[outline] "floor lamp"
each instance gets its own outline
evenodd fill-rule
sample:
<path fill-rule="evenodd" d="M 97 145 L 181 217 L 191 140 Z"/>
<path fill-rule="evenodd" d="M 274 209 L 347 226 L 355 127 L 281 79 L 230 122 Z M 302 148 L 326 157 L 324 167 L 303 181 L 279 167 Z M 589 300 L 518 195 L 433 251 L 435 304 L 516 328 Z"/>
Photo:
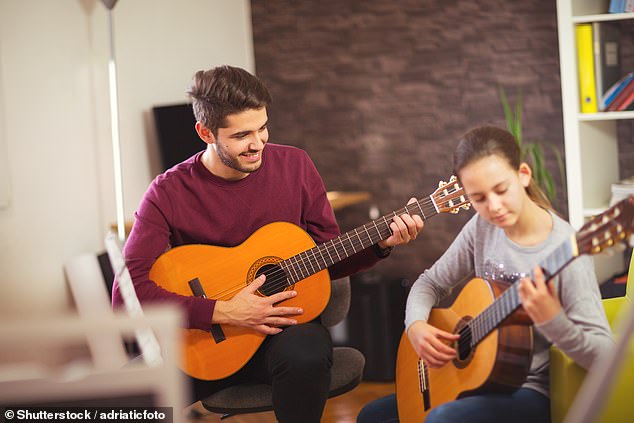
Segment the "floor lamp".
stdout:
<path fill-rule="evenodd" d="M 114 43 L 113 9 L 118 0 L 102 0 L 102 2 L 108 10 L 109 43 L 110 47 L 110 55 L 108 63 L 109 96 L 110 100 L 111 128 L 111 134 L 113 158 L 114 176 L 114 183 L 116 207 L 117 235 L 122 244 L 125 240 L 125 225 L 122 174 L 119 122 L 117 74 Z"/>

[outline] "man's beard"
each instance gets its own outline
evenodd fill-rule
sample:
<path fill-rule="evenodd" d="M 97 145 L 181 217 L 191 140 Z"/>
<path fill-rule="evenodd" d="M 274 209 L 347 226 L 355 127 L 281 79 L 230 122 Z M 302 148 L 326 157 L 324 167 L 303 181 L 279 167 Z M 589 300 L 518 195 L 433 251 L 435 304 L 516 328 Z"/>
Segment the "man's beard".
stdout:
<path fill-rule="evenodd" d="M 261 165 L 262 161 L 262 156 L 260 156 L 260 161 L 247 167 L 240 163 L 238 157 L 234 158 L 227 154 L 225 150 L 218 144 L 216 144 L 216 151 L 218 156 L 223 164 L 231 168 L 240 172 L 247 173 L 251 173 L 259 169 Z M 260 155 L 263 153 L 260 151 Z"/>

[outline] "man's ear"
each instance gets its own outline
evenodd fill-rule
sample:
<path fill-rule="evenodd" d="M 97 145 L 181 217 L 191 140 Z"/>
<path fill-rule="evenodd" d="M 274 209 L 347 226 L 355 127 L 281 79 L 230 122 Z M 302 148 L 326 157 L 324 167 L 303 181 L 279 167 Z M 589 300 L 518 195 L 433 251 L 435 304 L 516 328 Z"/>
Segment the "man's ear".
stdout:
<path fill-rule="evenodd" d="M 519 168 L 518 172 L 521 184 L 522 184 L 525 188 L 529 186 L 532 176 L 532 171 L 530 167 L 527 163 L 523 162 L 522 162 L 519 167 Z"/>
<path fill-rule="evenodd" d="M 215 137 L 210 129 L 207 128 L 204 124 L 199 121 L 197 121 L 195 125 L 195 129 L 199 136 L 205 143 L 210 144 L 214 144 L 215 142 Z"/>

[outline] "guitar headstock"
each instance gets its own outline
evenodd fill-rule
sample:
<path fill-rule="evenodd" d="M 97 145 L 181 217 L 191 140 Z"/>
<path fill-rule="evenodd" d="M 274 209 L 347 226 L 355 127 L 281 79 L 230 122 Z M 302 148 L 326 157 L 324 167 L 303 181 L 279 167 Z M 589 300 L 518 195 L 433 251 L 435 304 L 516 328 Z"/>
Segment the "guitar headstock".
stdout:
<path fill-rule="evenodd" d="M 597 254 L 609 248 L 622 241 L 627 241 L 632 235 L 634 228 L 634 195 L 630 195 L 629 197 L 617 203 L 606 211 L 595 217 L 582 226 L 576 235 L 577 247 L 580 254 Z"/>
<path fill-rule="evenodd" d="M 447 212 L 455 214 L 459 212 L 461 208 L 467 211 L 470 207 L 470 203 L 465 194 L 463 188 L 459 183 L 456 176 L 451 176 L 449 182 L 439 181 L 439 186 L 430 196 L 431 199 L 438 213 L 442 213 Z"/>

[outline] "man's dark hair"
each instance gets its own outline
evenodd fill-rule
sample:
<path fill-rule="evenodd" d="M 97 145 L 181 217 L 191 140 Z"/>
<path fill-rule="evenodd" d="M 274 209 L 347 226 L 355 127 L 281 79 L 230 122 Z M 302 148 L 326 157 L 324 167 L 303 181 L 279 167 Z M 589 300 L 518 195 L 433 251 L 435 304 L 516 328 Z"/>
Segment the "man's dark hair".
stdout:
<path fill-rule="evenodd" d="M 204 71 L 198 71 L 194 76 L 188 93 L 191 99 L 195 117 L 217 137 L 218 128 L 226 126 L 225 118 L 229 115 L 252 109 L 258 109 L 268 106 L 271 102 L 271 97 L 267 89 L 258 78 L 241 68 L 224 65 Z"/>

